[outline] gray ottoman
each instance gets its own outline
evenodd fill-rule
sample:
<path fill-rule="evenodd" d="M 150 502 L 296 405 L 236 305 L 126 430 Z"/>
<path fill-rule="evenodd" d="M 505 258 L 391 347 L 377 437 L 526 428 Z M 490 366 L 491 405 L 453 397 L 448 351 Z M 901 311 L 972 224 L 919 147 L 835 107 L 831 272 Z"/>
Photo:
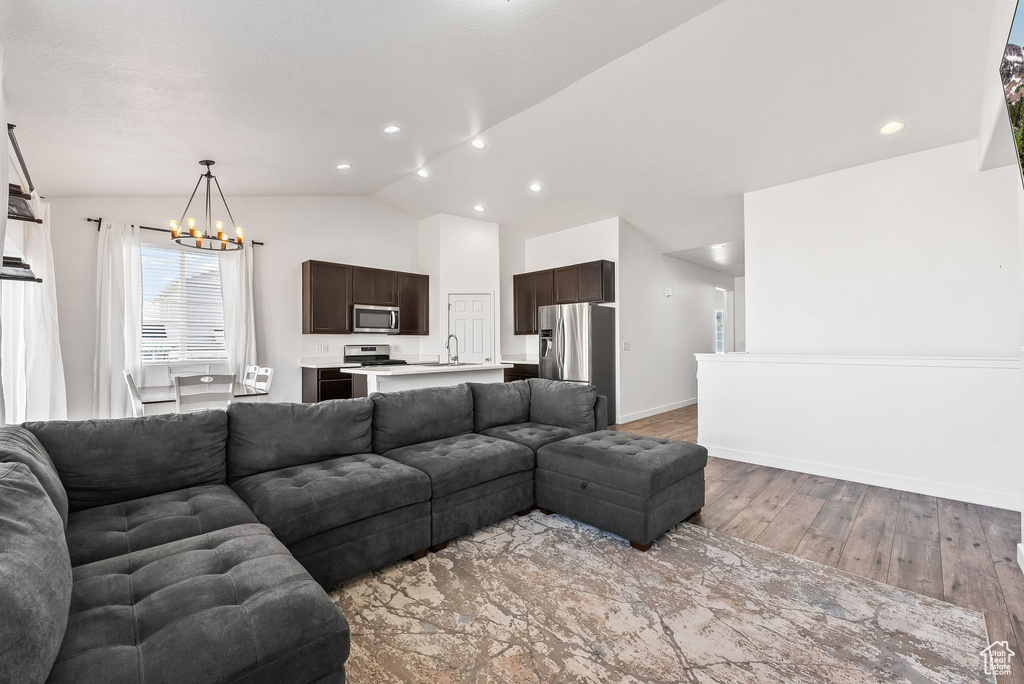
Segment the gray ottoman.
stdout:
<path fill-rule="evenodd" d="M 704 503 L 704 468 L 707 462 L 707 451 L 704 447 L 690 443 L 605 430 L 574 437 L 542 447 L 537 453 L 537 465 L 535 473 L 535 503 L 545 513 L 559 513 L 626 538 L 634 548 L 645 552 L 656 538 L 678 523 L 699 512 Z"/>

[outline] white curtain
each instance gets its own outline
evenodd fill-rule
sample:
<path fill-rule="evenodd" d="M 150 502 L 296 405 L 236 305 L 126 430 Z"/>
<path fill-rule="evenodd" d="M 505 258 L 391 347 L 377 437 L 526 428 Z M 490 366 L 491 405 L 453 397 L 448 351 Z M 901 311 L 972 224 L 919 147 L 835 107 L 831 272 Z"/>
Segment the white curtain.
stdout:
<path fill-rule="evenodd" d="M 229 369 L 240 381 L 243 376 L 246 365 L 256 365 L 256 348 L 254 314 L 253 277 L 253 247 L 251 243 L 236 251 L 222 254 L 219 259 L 224 316 L 225 340 L 227 351 Z"/>
<path fill-rule="evenodd" d="M 104 221 L 100 226 L 97 265 L 97 298 L 98 314 L 94 371 L 93 416 L 100 418 L 118 418 L 130 415 L 130 400 L 122 371 L 130 370 L 137 384 L 141 384 L 141 344 L 142 322 L 141 261 L 139 229 L 134 226 Z"/>
<path fill-rule="evenodd" d="M 34 192 L 31 204 L 33 215 L 43 219 L 43 224 L 24 224 L 21 237 L 22 255 L 42 283 L 20 282 L 6 282 L 2 292 L 2 318 L 6 333 L 1 343 L 3 389 L 7 422 L 16 423 L 32 420 L 58 420 L 67 418 L 66 386 L 60 345 L 55 280 L 51 239 L 49 205 L 41 200 Z"/>
<path fill-rule="evenodd" d="M 7 163 L 9 140 L 6 134 L 6 120 L 5 99 L 3 93 L 3 80 L 5 64 L 3 57 L 3 46 L 0 44 L 0 123 L 4 124 L 5 128 L 3 143 L 4 154 L 0 155 L 0 195 L 2 195 L 3 207 L 7 206 L 9 196 Z M 0 251 L 2 251 L 6 236 L 6 210 L 0 217 Z M 6 413 L 3 396 L 2 377 L 0 377 L 0 424 L 6 423 Z M 3 281 L 0 281 L 0 293 L 3 289 Z M 2 325 L 0 325 L 0 340 L 2 340 Z M 0 371 L 2 371 L 2 361 L 0 361 Z"/>

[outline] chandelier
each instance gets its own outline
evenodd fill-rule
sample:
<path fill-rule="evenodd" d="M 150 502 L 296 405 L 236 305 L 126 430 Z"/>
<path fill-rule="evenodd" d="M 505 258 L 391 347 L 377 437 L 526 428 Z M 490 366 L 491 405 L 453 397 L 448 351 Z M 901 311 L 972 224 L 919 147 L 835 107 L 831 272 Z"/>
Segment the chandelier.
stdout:
<path fill-rule="evenodd" d="M 206 167 L 206 171 L 202 173 L 179 220 L 171 219 L 169 223 L 172 241 L 180 245 L 197 249 L 218 250 L 235 250 L 242 249 L 244 242 L 244 229 L 235 223 L 216 177 L 212 173 L 210 169 L 215 162 L 211 160 L 201 160 L 200 164 Z M 205 228 L 200 228 L 195 218 L 187 215 L 198 190 L 204 179 L 206 180 L 205 195 Z M 211 190 L 211 181 L 215 185 L 231 225 L 234 226 L 234 236 L 229 236 L 225 231 L 224 221 L 218 220 L 214 221 Z M 187 230 L 188 234 L 183 236 L 183 230 Z"/>

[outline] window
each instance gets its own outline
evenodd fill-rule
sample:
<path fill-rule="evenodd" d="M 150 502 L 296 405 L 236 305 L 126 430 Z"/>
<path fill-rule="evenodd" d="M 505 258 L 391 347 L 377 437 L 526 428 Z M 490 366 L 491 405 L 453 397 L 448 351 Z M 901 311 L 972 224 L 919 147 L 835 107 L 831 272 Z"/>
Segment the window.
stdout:
<path fill-rule="evenodd" d="M 724 353 L 724 310 L 715 310 L 715 353 Z"/>
<path fill-rule="evenodd" d="M 223 303 L 218 259 L 217 254 L 143 242 L 141 249 L 143 301 L 141 354 L 143 362 L 160 363 L 183 361 L 223 361 L 227 358 L 224 334 Z"/>

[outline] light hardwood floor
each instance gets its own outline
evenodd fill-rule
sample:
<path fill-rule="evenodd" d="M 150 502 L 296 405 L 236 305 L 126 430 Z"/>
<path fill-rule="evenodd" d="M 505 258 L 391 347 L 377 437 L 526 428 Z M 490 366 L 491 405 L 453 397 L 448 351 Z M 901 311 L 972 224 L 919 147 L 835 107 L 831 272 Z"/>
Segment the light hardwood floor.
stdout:
<path fill-rule="evenodd" d="M 706 504 L 701 513 L 690 522 L 866 577 L 984 612 L 991 641 L 1007 640 L 1016 655 L 1012 677 L 1000 677 L 998 682 L 1024 683 L 1024 634 L 1024 577 L 1016 561 L 1016 546 L 1021 537 L 1020 515 L 1015 512 L 807 474 L 710 457 L 706 472 Z M 697 442 L 697 406 L 690 406 L 612 428 L 644 435 Z"/>

